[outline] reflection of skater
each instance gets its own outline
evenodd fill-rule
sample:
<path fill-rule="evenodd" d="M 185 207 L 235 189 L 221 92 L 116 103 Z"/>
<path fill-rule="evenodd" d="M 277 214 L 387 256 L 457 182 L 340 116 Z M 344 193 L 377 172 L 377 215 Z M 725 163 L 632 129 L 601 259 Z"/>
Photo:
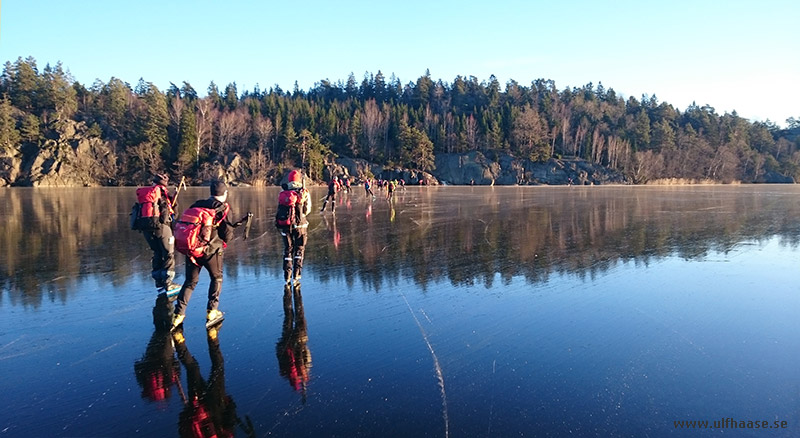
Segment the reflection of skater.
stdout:
<path fill-rule="evenodd" d="M 174 248 L 174 239 L 170 225 L 172 221 L 174 196 L 170 196 L 167 187 L 169 177 L 165 174 L 154 175 L 152 186 L 136 188 L 137 200 L 137 213 L 133 221 L 133 228 L 142 232 L 153 253 L 151 274 L 159 291 L 168 291 L 176 289 L 181 286 L 172 282 L 175 275 Z"/>
<path fill-rule="evenodd" d="M 169 331 L 172 307 L 166 294 L 159 294 L 153 309 L 153 319 L 155 330 L 141 359 L 135 362 L 134 366 L 137 382 L 142 390 L 141 397 L 152 402 L 161 402 L 171 397 L 173 387 L 179 381 L 180 373 L 180 364 L 175 358 Z"/>
<path fill-rule="evenodd" d="M 300 283 L 301 277 L 305 246 L 307 242 L 307 235 L 308 221 L 306 216 L 311 212 L 311 201 L 309 193 L 304 187 L 302 173 L 296 169 L 288 174 L 288 182 L 284 191 L 279 194 L 279 214 L 282 209 L 281 204 L 291 204 L 288 213 L 291 219 L 284 224 L 278 222 L 278 217 L 276 213 L 276 222 L 284 244 L 284 256 L 283 267 L 285 283 L 290 283 L 293 277 L 295 283 Z"/>
<path fill-rule="evenodd" d="M 327 217 L 323 216 L 325 223 L 327 229 L 332 231 L 333 242 L 336 250 L 338 250 L 341 239 L 341 233 L 337 230 L 336 221 L 336 217 L 337 216 L 333 215 L 330 222 Z M 331 227 L 331 222 L 332 224 L 332 230 Z"/>
<path fill-rule="evenodd" d="M 284 289 L 283 301 L 284 307 L 284 320 L 282 334 L 276 345 L 276 352 L 281 376 L 285 377 L 293 388 L 301 393 L 303 404 L 306 400 L 308 383 L 310 378 L 311 354 L 307 345 L 308 340 L 306 320 L 305 319 L 300 286 L 296 285 L 293 290 L 288 284 Z"/>
<path fill-rule="evenodd" d="M 210 188 L 211 198 L 199 200 L 183 213 L 176 227 L 176 233 L 179 238 L 179 250 L 184 244 L 183 240 L 185 236 L 189 252 L 202 255 L 186 255 L 186 276 L 185 281 L 178 295 L 173 319 L 172 328 L 177 327 L 183 322 L 188 304 L 192 294 L 198 282 L 201 269 L 205 268 L 208 272 L 211 281 L 208 290 L 207 313 L 207 323 L 212 323 L 220 319 L 222 315 L 218 308 L 223 279 L 223 251 L 227 242 L 232 239 L 235 225 L 229 222 L 228 215 L 230 208 L 227 202 L 228 192 L 226 183 L 220 181 L 214 181 Z M 205 218 L 211 223 L 204 226 L 190 221 L 190 218 Z M 192 226 L 198 228 L 197 234 L 192 234 Z"/>
<path fill-rule="evenodd" d="M 324 211 L 328 202 L 331 201 L 331 212 L 335 212 L 336 202 L 336 193 L 340 188 L 337 176 L 334 176 L 331 181 L 328 185 L 328 193 L 326 197 L 323 202 L 320 212 Z"/>
<path fill-rule="evenodd" d="M 224 361 L 217 336 L 217 328 L 212 328 L 208 333 L 207 337 L 211 366 L 208 381 L 203 379 L 199 363 L 191 354 L 186 346 L 182 330 L 173 333 L 173 337 L 177 354 L 186 371 L 188 386 L 188 394 L 184 395 L 184 408 L 179 417 L 179 433 L 181 437 L 203 438 L 218 437 L 233 437 L 237 423 L 248 436 L 255 436 L 252 424 L 246 416 L 246 425 L 236 416 L 236 406 L 231 396 L 227 394 L 225 388 Z"/>

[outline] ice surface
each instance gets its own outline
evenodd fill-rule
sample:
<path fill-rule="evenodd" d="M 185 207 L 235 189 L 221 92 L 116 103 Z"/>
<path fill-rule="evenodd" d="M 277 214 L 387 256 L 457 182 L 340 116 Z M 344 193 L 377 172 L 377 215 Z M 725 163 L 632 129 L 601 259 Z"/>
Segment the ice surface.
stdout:
<path fill-rule="evenodd" d="M 179 436 L 187 426 L 235 430 L 237 436 L 349 437 L 694 436 L 715 432 L 675 430 L 675 420 L 788 420 L 788 428 L 775 430 L 773 436 L 797 435 L 797 360 L 800 349 L 800 298 L 797 275 L 800 216 L 797 186 L 639 187 L 408 187 L 388 203 L 379 191 L 374 200 L 358 188 L 341 197 L 335 214 L 317 212 L 326 189 L 314 188 L 302 291 L 285 291 L 281 271 L 282 245 L 273 224 L 278 189 L 231 188 L 230 199 L 235 220 L 249 210 L 255 214 L 249 241 L 237 237 L 226 250 L 221 308 L 227 315 L 215 339 L 208 338 L 204 327 L 207 274 L 203 273 L 184 322 L 185 343 L 176 345 L 164 328 L 172 307 L 157 298 L 150 275 L 150 253 L 142 235 L 127 228 L 134 189 L 3 189 L 0 236 L 0 349 L 5 407 L 0 414 L 0 436 Z M 207 189 L 195 188 L 180 196 L 185 203 L 207 196 Z M 183 280 L 183 259 L 178 255 L 178 279 Z"/>

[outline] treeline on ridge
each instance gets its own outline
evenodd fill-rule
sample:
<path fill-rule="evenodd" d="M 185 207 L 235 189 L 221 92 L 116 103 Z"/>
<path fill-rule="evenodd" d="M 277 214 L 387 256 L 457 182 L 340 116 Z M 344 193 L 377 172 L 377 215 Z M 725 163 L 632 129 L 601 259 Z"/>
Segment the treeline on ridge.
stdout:
<path fill-rule="evenodd" d="M 635 184 L 661 179 L 763 182 L 767 174 L 776 174 L 796 179 L 800 176 L 800 120 L 789 118 L 784 129 L 771 122 L 751 122 L 735 114 L 717 114 L 713 107 L 692 105 L 683 112 L 653 96 L 625 99 L 600 84 L 558 90 L 553 80 L 536 79 L 527 86 L 512 80 L 503 87 L 493 76 L 487 81 L 457 76 L 452 83 L 434 81 L 428 73 L 407 84 L 381 74 L 366 74 L 359 83 L 352 73 L 345 82 L 320 81 L 312 89 L 286 91 L 276 86 L 264 92 L 258 88 L 240 92 L 233 82 L 221 89 L 212 81 L 203 98 L 188 81 L 162 90 L 142 78 L 134 87 L 116 78 L 86 86 L 73 79 L 60 63 L 39 69 L 34 58 L 6 62 L 0 80 L 0 156 L 24 158 L 53 143 L 44 141 L 64 131 L 58 127 L 68 122 L 84 123 L 89 134 L 108 143 L 116 155 L 111 165 L 104 164 L 105 183 L 120 185 L 139 184 L 153 171 L 165 169 L 201 181 L 234 154 L 242 158 L 246 172 L 245 182 L 255 185 L 276 184 L 285 168 L 304 166 L 314 180 L 322 180 L 325 163 L 335 156 L 359 158 L 385 166 L 411 168 L 435 173 L 436 155 L 479 151 L 489 158 L 504 154 L 535 161 L 561 157 L 583 159 L 623 173 Z"/>

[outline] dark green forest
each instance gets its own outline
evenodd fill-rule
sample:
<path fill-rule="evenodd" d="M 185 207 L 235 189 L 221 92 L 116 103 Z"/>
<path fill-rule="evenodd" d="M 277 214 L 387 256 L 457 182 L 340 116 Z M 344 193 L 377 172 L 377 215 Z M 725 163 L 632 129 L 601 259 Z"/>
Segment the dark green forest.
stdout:
<path fill-rule="evenodd" d="M 490 158 L 502 153 L 537 162 L 560 157 L 582 159 L 621 172 L 634 184 L 670 178 L 692 181 L 757 182 L 771 174 L 800 178 L 800 119 L 789 118 L 784 129 L 771 122 L 751 122 L 734 114 L 718 114 L 713 107 L 692 105 L 682 111 L 652 96 L 623 98 L 601 84 L 559 89 L 553 80 L 537 79 L 527 84 L 458 76 L 449 84 L 427 74 L 405 84 L 395 77 L 386 78 L 380 71 L 334 83 L 324 79 L 310 89 L 238 90 L 234 82 L 221 88 L 212 81 L 202 93 L 185 81 L 163 90 L 141 78 L 134 86 L 115 78 L 86 85 L 77 82 L 60 62 L 40 69 L 31 57 L 5 63 L 0 81 L 0 155 L 24 160 L 52 143 L 45 140 L 65 131 L 60 126 L 71 121 L 86 125 L 88 135 L 109 144 L 115 158 L 104 166 L 107 184 L 138 184 L 153 171 L 167 169 L 172 174 L 201 180 L 233 154 L 240 156 L 247 174 L 244 182 L 260 185 L 276 183 L 286 168 L 304 166 L 313 179 L 322 180 L 324 166 L 335 157 L 360 158 L 380 165 L 418 169 L 435 174 L 436 156 L 479 151 Z"/>

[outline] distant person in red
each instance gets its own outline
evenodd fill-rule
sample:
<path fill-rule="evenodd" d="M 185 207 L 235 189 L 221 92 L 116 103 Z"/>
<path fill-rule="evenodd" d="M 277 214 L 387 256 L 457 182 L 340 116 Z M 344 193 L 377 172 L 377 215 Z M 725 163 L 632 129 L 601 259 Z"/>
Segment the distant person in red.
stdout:
<path fill-rule="evenodd" d="M 320 212 L 324 212 L 326 206 L 329 201 L 331 202 L 331 212 L 335 212 L 336 200 L 336 194 L 340 187 L 338 180 L 338 177 L 334 176 L 328 185 L 328 193 L 326 197 L 323 202 Z"/>
<path fill-rule="evenodd" d="M 349 194 L 351 185 L 349 177 L 344 177 L 343 180 L 344 192 Z"/>

